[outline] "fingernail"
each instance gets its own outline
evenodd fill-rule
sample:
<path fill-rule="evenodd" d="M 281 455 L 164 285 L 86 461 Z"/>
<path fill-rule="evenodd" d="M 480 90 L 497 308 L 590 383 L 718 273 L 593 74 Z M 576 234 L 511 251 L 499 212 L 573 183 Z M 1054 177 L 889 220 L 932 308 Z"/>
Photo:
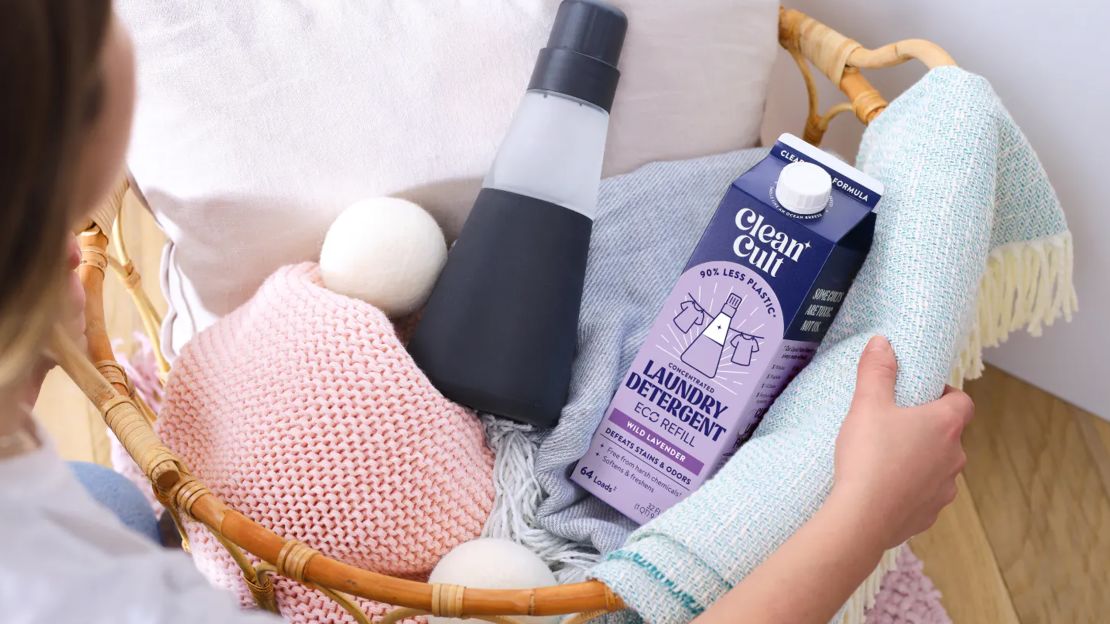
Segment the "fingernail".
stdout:
<path fill-rule="evenodd" d="M 876 351 L 887 352 L 892 350 L 890 343 L 886 337 L 881 335 L 874 335 L 869 341 L 865 349 L 867 351 Z"/>

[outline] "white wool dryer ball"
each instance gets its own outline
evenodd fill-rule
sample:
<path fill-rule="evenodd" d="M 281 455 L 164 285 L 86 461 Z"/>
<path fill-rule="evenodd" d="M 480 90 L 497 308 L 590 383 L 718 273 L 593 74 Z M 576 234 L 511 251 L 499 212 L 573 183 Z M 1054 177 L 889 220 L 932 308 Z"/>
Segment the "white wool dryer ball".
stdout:
<path fill-rule="evenodd" d="M 347 208 L 333 221 L 325 237 L 320 256 L 320 271 L 325 286 L 333 291 L 371 303 L 392 318 L 403 316 L 416 310 L 426 301 L 446 260 L 447 250 L 444 236 L 434 219 L 418 205 L 400 198 L 380 197 L 358 201 Z"/>
<path fill-rule="evenodd" d="M 429 577 L 429 582 L 460 585 L 467 587 L 487 589 L 523 589 L 556 585 L 557 581 L 550 570 L 539 557 L 527 548 L 509 540 L 494 538 L 478 538 L 458 545 L 440 560 Z M 561 616 L 524 616 L 519 621 L 537 624 L 556 624 Z M 428 617 L 429 624 L 444 624 L 458 622 L 472 622 L 482 624 L 483 620 L 434 617 Z"/>

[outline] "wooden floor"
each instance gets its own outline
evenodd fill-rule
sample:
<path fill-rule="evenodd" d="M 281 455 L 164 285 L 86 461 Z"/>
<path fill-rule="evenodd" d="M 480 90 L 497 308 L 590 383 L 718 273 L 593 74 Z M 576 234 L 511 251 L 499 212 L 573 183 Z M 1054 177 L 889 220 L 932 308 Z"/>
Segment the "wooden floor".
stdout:
<path fill-rule="evenodd" d="M 1007 622 L 1058 624 L 1110 622 L 1110 424 L 997 369 L 989 369 L 982 379 L 969 383 L 967 389 L 977 403 L 976 417 L 963 437 L 969 456 L 964 486 L 956 503 L 944 512 L 935 527 L 912 542 L 913 550 L 925 561 L 927 573 L 944 595 L 944 603 L 956 623 Z"/>
<path fill-rule="evenodd" d="M 967 385 L 979 409 L 964 438 L 970 458 L 956 503 L 944 511 L 934 527 L 912 541 L 911 547 L 924 560 L 927 573 L 942 592 L 945 605 L 956 624 L 1058 624 L 1110 622 L 1110 424 L 998 370 L 989 368 L 983 378 Z M 108 463 L 107 446 L 102 423 L 68 380 L 53 372 L 36 409 L 66 457 Z M 162 237 L 147 215 L 133 204 L 125 212 L 129 247 L 147 281 L 148 292 L 155 292 Z M 109 279 L 106 313 L 110 331 L 126 341 L 139 322 L 116 280 Z"/>

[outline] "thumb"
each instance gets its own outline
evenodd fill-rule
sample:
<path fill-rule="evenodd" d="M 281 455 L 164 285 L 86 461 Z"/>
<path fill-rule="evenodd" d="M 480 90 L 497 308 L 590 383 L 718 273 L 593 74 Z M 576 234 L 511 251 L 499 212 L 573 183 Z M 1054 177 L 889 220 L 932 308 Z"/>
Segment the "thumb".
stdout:
<path fill-rule="evenodd" d="M 856 388 L 852 406 L 857 407 L 865 404 L 886 406 L 894 404 L 894 395 L 897 370 L 897 363 L 891 343 L 883 336 L 875 335 L 867 344 L 861 356 L 858 367 Z"/>

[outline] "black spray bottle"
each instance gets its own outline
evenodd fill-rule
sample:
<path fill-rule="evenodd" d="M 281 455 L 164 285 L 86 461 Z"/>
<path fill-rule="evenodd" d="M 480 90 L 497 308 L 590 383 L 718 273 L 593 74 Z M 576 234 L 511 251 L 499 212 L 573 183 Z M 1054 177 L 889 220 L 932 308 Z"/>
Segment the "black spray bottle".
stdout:
<path fill-rule="evenodd" d="M 622 11 L 597 0 L 563 0 L 558 10 L 547 46 L 541 50 L 527 90 L 467 220 L 432 293 L 409 346 L 412 356 L 436 387 L 448 397 L 472 408 L 540 426 L 554 426 L 567 397 L 590 233 L 596 205 L 609 116 L 619 76 L 617 65 L 628 22 Z"/>

